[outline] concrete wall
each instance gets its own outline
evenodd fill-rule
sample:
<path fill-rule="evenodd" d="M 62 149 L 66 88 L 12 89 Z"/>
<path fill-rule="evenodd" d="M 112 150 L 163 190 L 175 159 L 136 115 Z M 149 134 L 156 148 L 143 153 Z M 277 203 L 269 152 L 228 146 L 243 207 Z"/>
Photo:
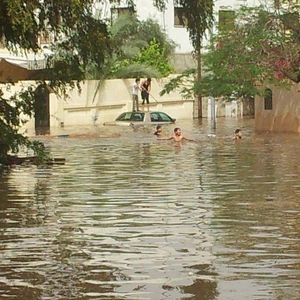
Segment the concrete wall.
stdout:
<path fill-rule="evenodd" d="M 176 53 L 172 56 L 171 61 L 172 65 L 174 66 L 176 74 L 177 73 L 181 73 L 186 70 L 189 69 L 193 68 L 197 68 L 197 63 L 195 59 L 194 58 L 192 53 Z"/>
<path fill-rule="evenodd" d="M 132 110 L 132 103 L 131 92 L 134 79 L 115 79 L 113 80 L 106 80 L 103 85 L 97 90 L 98 81 L 87 81 L 81 84 L 81 93 L 76 89 L 68 90 L 68 97 L 64 98 L 60 97 L 53 93 L 49 94 L 50 120 L 50 128 L 55 128 L 63 126 L 102 124 L 106 122 L 112 121 L 123 112 Z M 169 79 L 165 78 L 158 80 L 152 80 L 152 87 L 150 101 L 149 105 L 140 106 L 140 110 L 156 110 L 165 112 L 178 120 L 195 118 L 197 110 L 197 102 L 192 99 L 183 99 L 178 90 L 162 96 L 159 95 L 165 84 Z M 239 117 L 243 115 L 243 111 L 242 102 L 233 101 L 233 102 L 216 101 L 216 117 Z M 4 93 L 4 97 L 8 97 L 17 91 L 28 87 L 37 85 L 32 81 L 24 81 L 14 85 L 0 85 Z M 211 118 L 210 99 L 203 97 L 203 117 Z M 35 127 L 35 120 L 33 116 L 22 128 L 20 132 L 26 131 L 32 133 Z"/>
<path fill-rule="evenodd" d="M 255 97 L 255 124 L 256 130 L 261 131 L 272 131 L 295 132 L 300 132 L 300 84 L 294 84 L 290 89 L 286 89 L 273 86 L 266 86 L 263 88 L 268 88 L 272 90 L 273 94 L 273 105 L 272 110 L 265 110 L 263 97 Z"/>
<path fill-rule="evenodd" d="M 215 99 L 215 116 L 218 117 L 243 117 L 244 113 L 243 107 L 243 103 L 242 101 L 234 100 L 230 102 L 222 100 L 223 99 Z M 211 118 L 211 99 L 209 98 L 203 98 L 202 108 L 203 112 L 203 117 L 206 118 Z"/>
<path fill-rule="evenodd" d="M 62 122 L 65 126 L 72 125 L 104 124 L 104 122 L 113 121 L 117 116 L 123 112 L 132 110 L 132 103 L 131 92 L 134 79 L 117 79 L 113 80 L 106 80 L 104 84 L 97 90 L 98 81 L 87 81 L 82 84 L 80 94 L 77 89 L 68 91 L 68 98 L 63 99 L 53 94 L 50 97 L 50 127 L 58 127 Z M 159 80 L 154 79 L 152 82 L 151 96 L 149 105 L 140 106 L 141 110 L 145 109 L 163 111 L 169 114 L 176 119 L 186 119 L 193 118 L 193 99 L 188 100 L 182 99 L 181 95 L 176 91 L 162 97 L 158 95 L 162 89 L 167 79 Z"/>

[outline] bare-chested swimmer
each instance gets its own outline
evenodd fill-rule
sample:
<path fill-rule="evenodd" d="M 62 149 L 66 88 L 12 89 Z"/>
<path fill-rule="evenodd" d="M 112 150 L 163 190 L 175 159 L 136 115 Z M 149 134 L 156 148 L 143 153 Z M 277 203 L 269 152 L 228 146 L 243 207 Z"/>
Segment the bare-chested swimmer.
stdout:
<path fill-rule="evenodd" d="M 156 139 L 161 140 L 172 140 L 172 139 L 177 142 L 183 141 L 184 140 L 191 141 L 195 141 L 194 139 L 188 138 L 182 135 L 181 134 L 181 129 L 177 127 L 174 130 L 174 135 L 171 136 L 166 138 L 159 138 L 159 137 Z"/>

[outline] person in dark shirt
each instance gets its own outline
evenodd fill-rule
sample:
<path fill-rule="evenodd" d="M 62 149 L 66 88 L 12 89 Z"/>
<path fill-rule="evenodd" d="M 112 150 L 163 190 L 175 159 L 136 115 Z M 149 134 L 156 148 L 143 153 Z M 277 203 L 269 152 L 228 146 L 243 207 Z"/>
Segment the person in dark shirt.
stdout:
<path fill-rule="evenodd" d="M 142 104 L 145 104 L 145 101 L 148 105 L 149 103 L 149 95 L 151 88 L 151 78 L 148 78 L 141 83 L 141 88 L 140 86 L 141 92 Z"/>

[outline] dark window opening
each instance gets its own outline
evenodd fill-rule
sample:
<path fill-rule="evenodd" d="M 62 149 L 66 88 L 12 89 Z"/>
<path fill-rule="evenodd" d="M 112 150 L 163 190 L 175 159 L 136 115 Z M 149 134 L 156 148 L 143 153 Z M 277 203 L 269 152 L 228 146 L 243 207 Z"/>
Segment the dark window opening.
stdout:
<path fill-rule="evenodd" d="M 180 4 L 178 0 L 174 0 L 174 26 L 179 27 L 187 27 L 188 21 L 184 14 L 184 9 Z"/>
<path fill-rule="evenodd" d="M 119 16 L 125 14 L 129 15 L 133 15 L 135 14 L 135 10 L 134 7 L 130 6 L 126 7 L 115 7 L 111 8 L 111 22 L 115 21 Z"/>
<path fill-rule="evenodd" d="M 272 90 L 270 89 L 266 89 L 265 91 L 264 102 L 264 106 L 265 110 L 272 110 L 273 108 L 273 99 Z"/>

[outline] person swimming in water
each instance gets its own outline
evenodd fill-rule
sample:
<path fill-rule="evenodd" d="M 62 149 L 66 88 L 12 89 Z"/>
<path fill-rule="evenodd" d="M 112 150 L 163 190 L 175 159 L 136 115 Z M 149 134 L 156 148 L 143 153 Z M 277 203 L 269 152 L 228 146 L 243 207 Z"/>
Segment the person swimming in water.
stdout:
<path fill-rule="evenodd" d="M 194 139 L 188 138 L 182 135 L 181 133 L 181 129 L 177 127 L 174 130 L 174 135 L 171 136 L 166 138 L 161 138 L 159 137 L 156 139 L 161 140 L 172 140 L 172 139 L 177 142 L 180 142 L 184 140 L 191 141 L 195 141 Z"/>
<path fill-rule="evenodd" d="M 242 130 L 240 129 L 236 129 L 235 132 L 235 136 L 233 138 L 234 140 L 238 140 L 242 139 Z"/>
<path fill-rule="evenodd" d="M 162 137 L 162 126 L 161 125 L 157 125 L 156 130 L 154 134 L 155 135 L 159 138 Z"/>

